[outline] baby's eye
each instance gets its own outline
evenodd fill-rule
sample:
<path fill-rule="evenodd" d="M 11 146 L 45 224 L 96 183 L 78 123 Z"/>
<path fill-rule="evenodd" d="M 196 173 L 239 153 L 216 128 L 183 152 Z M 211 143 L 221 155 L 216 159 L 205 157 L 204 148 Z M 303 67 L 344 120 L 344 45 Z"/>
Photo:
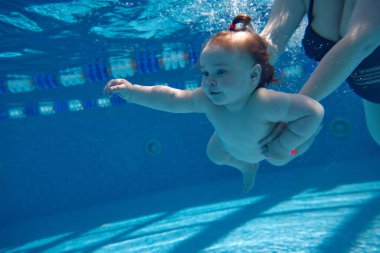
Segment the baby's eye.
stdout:
<path fill-rule="evenodd" d="M 218 71 L 217 69 L 217 74 L 220 75 L 225 74 L 227 71 L 223 69 L 219 69 Z"/>
<path fill-rule="evenodd" d="M 208 72 L 204 71 L 201 73 L 203 77 L 206 77 L 210 74 Z"/>

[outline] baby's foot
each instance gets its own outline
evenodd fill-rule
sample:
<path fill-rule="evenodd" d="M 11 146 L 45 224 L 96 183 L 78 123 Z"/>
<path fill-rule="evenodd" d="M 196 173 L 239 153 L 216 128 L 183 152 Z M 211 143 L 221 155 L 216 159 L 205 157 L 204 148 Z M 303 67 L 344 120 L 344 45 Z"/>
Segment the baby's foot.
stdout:
<path fill-rule="evenodd" d="M 255 164 L 250 164 L 249 167 L 243 170 L 242 169 L 243 178 L 244 192 L 249 192 L 253 187 L 255 183 L 255 178 L 258 170 L 259 164 L 257 163 L 253 163 Z"/>

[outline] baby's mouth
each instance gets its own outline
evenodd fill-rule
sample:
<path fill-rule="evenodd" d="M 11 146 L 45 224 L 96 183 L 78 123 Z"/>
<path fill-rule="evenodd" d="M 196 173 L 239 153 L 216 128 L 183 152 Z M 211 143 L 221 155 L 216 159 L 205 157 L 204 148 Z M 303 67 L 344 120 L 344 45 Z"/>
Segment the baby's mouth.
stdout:
<path fill-rule="evenodd" d="M 210 93 L 209 91 L 210 95 L 214 96 L 222 93 L 223 92 L 214 92 L 210 91 Z"/>

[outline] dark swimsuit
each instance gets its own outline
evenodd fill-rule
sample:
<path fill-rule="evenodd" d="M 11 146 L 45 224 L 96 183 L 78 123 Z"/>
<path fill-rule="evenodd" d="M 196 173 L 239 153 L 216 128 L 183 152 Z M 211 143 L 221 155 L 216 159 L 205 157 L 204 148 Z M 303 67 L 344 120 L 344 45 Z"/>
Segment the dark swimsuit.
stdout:
<path fill-rule="evenodd" d="M 361 62 L 347 79 L 348 84 L 357 95 L 369 101 L 376 103 L 380 103 L 380 47 L 377 47 L 372 53 Z M 320 61 L 337 42 L 326 39 L 317 34 L 311 26 L 313 18 L 313 10 L 314 0 L 311 0 L 310 3 L 308 13 L 308 22 L 302 42 L 306 55 L 310 58 L 316 61 Z"/>

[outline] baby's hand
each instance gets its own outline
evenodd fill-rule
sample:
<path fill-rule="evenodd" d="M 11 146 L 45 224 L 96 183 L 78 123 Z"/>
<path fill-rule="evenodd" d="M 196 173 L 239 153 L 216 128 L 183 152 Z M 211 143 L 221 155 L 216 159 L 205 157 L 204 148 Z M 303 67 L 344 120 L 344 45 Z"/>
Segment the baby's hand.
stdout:
<path fill-rule="evenodd" d="M 111 96 L 114 94 L 115 94 L 128 101 L 131 97 L 133 88 L 133 84 L 124 79 L 111 79 L 104 88 L 103 92 L 108 95 Z"/>
<path fill-rule="evenodd" d="M 262 154 L 268 159 L 273 159 L 277 160 L 288 159 L 290 155 L 290 151 L 288 150 L 280 144 L 279 138 L 286 130 L 288 126 L 288 124 L 284 122 L 280 122 L 275 125 L 275 126 L 270 133 L 259 142 L 259 143 L 262 147 Z"/>
<path fill-rule="evenodd" d="M 262 153 L 266 158 L 267 159 L 280 160 L 289 159 L 291 155 L 291 151 L 290 151 L 283 146 L 280 142 L 279 138 L 276 138 L 270 143 L 262 147 Z"/>
<path fill-rule="evenodd" d="M 261 140 L 260 139 L 259 143 L 261 146 L 265 146 L 272 142 L 276 139 L 287 129 L 288 125 L 288 124 L 284 122 L 280 122 L 275 125 L 275 126 L 269 134 Z"/>

